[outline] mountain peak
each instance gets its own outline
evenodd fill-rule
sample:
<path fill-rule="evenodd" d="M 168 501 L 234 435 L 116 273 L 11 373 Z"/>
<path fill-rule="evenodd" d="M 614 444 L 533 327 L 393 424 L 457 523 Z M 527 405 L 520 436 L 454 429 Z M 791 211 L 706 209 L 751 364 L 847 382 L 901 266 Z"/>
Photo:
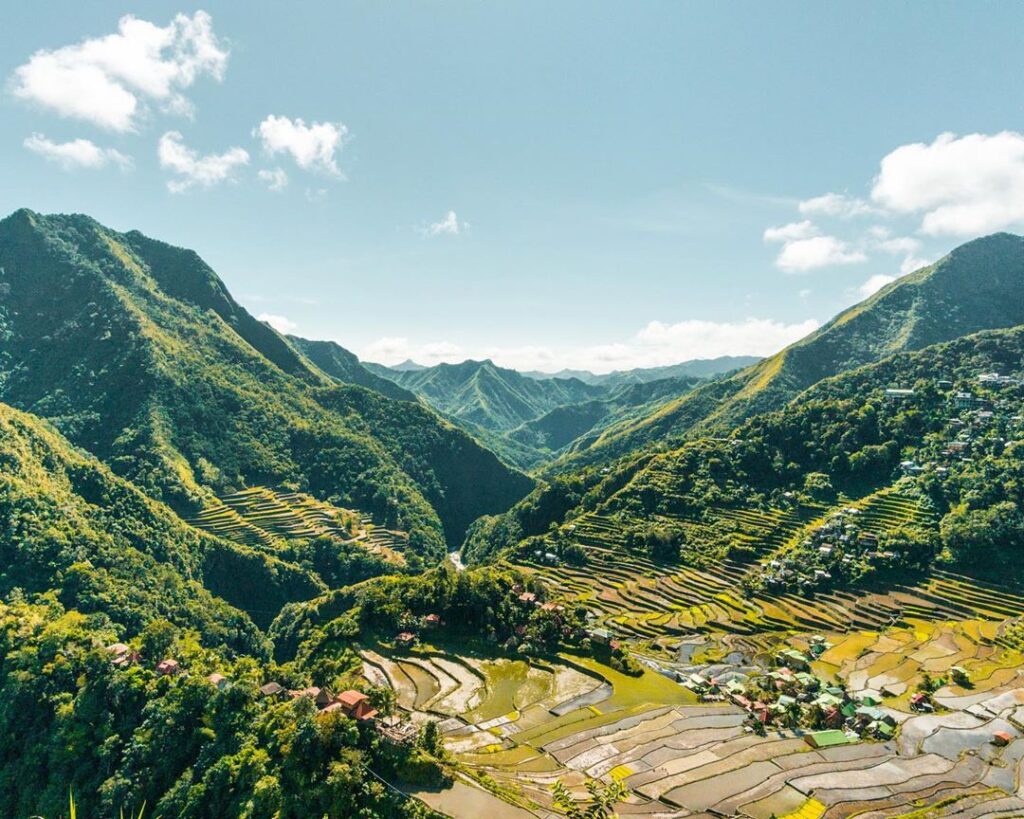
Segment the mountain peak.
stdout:
<path fill-rule="evenodd" d="M 400 372 L 414 372 L 427 369 L 427 367 L 416 362 L 410 358 L 408 358 L 400 363 L 390 367 L 392 370 Z"/>

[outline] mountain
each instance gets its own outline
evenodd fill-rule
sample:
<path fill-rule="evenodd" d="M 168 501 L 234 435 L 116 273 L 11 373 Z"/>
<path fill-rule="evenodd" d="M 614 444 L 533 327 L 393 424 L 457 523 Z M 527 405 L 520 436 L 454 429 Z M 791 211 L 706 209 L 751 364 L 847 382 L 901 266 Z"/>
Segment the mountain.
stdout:
<path fill-rule="evenodd" d="M 168 618 L 180 626 L 196 629 L 207 641 L 225 643 L 237 650 L 259 655 L 268 653 L 265 640 L 247 616 L 210 593 L 212 588 L 238 604 L 280 608 L 286 602 L 309 598 L 326 588 L 298 567 L 192 529 L 165 506 L 149 498 L 34 417 L 0 404 L 0 458 L 5 466 L 0 480 L 0 528 L 5 534 L 0 545 L 0 596 L 6 599 L 15 588 L 31 595 L 57 588 L 60 603 L 86 613 L 100 612 L 136 632 L 158 617 Z"/>
<path fill-rule="evenodd" d="M 410 551 L 437 560 L 481 513 L 501 511 L 530 489 L 530 479 L 508 468 L 475 441 L 418 403 L 392 400 L 363 387 L 342 384 L 316 367 L 289 341 L 239 307 L 214 272 L 194 253 L 131 232 L 117 233 L 84 216 L 44 216 L 22 209 L 0 223 L 0 400 L 47 419 L 74 444 L 88 450 L 116 472 L 184 516 L 194 515 L 213 498 L 249 486 L 277 486 L 306 492 L 335 504 L 368 512 L 387 527 L 408 531 Z"/>
<path fill-rule="evenodd" d="M 536 371 L 524 371 L 523 375 L 540 380 L 555 378 L 575 378 L 588 384 L 607 386 L 617 386 L 626 384 L 643 383 L 670 378 L 685 378 L 689 377 L 712 378 L 756 363 L 761 358 L 753 356 L 722 356 L 710 359 L 697 359 L 685 361 L 674 365 L 618 371 L 599 375 L 583 370 L 564 370 L 552 374 Z"/>
<path fill-rule="evenodd" d="M 361 363 L 357 356 L 333 341 L 313 341 L 290 335 L 288 338 L 294 346 L 324 373 L 344 383 L 362 386 L 393 399 L 404 401 L 417 401 L 416 396 L 411 392 L 400 387 L 392 381 L 373 372 Z"/>
<path fill-rule="evenodd" d="M 394 365 L 390 368 L 398 372 L 414 372 L 423 370 L 428 368 L 410 359 L 408 359 L 398 364 Z"/>
<path fill-rule="evenodd" d="M 584 464 L 605 462 L 647 446 L 692 436 L 723 433 L 754 414 L 780 408 L 801 391 L 823 379 L 901 351 L 914 350 L 985 329 L 1010 327 L 1024 322 L 1024 237 L 1002 233 L 968 242 L 934 264 L 897 279 L 866 300 L 846 310 L 813 333 L 776 354 L 723 379 L 709 383 L 655 409 L 651 414 L 610 426 L 600 436 L 573 449 L 555 469 L 570 469 Z"/>
<path fill-rule="evenodd" d="M 382 375 L 414 393 L 516 467 L 530 469 L 549 462 L 564 448 L 596 437 L 606 425 L 623 421 L 652 408 L 662 401 L 676 398 L 694 387 L 700 379 L 693 376 L 682 376 L 644 382 L 610 381 L 600 384 L 588 384 L 576 378 L 533 378 L 510 369 L 499 367 L 489 360 L 477 361 L 468 360 L 459 364 L 442 364 L 428 368 L 400 371 L 375 366 L 374 372 Z"/>
<path fill-rule="evenodd" d="M 477 361 L 468 360 L 458 364 L 440 364 L 430 368 L 392 372 L 389 377 L 400 385 L 422 397 L 431 405 L 447 416 L 495 431 L 508 431 L 553 409 L 604 395 L 604 391 L 574 379 L 552 379 L 540 381 L 526 377 L 514 370 L 498 367 L 491 360 Z"/>
<path fill-rule="evenodd" d="M 889 567 L 915 571 L 950 562 L 990 579 L 1020 580 L 1019 551 L 1024 548 L 1020 451 L 1024 441 L 1019 408 L 1024 389 L 1024 326 L 976 333 L 914 351 L 898 353 L 818 382 L 779 409 L 751 416 L 725 436 L 696 436 L 663 451 L 644 450 L 619 460 L 612 467 L 582 469 L 544 482 L 502 517 L 478 521 L 462 551 L 468 560 L 485 560 L 512 549 L 527 554 L 543 546 L 533 540 L 551 531 L 551 524 L 574 522 L 592 514 L 617 541 L 658 527 L 674 532 L 684 553 L 677 558 L 693 564 L 728 558 L 758 565 L 747 569 L 753 582 L 782 551 L 853 582 L 874 570 L 871 566 L 824 566 L 800 526 L 814 528 L 851 503 L 871 520 L 875 534 L 890 539 L 896 556 Z M 886 392 L 895 386 L 906 390 L 893 396 Z"/>
<path fill-rule="evenodd" d="M 524 423 L 506 434 L 506 439 L 530 448 L 549 459 L 568 446 L 580 447 L 599 436 L 605 427 L 631 418 L 645 415 L 664 401 L 677 398 L 702 383 L 703 379 L 693 376 L 676 376 L 653 381 L 620 384 L 616 386 L 606 385 L 606 397 L 585 402 L 557 407 L 540 417 Z"/>

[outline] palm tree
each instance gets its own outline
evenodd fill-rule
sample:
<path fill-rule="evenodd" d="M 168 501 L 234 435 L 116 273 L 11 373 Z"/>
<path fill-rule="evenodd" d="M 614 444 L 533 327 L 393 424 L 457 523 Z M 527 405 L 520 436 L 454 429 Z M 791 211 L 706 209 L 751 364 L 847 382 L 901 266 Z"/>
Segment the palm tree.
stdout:
<path fill-rule="evenodd" d="M 618 781 L 605 785 L 596 780 L 589 780 L 586 784 L 590 799 L 577 800 L 561 781 L 556 782 L 553 788 L 553 799 L 556 806 L 564 811 L 570 819 L 618 819 L 618 815 L 612 809 L 616 803 L 621 801 L 628 796 L 628 789 Z"/>

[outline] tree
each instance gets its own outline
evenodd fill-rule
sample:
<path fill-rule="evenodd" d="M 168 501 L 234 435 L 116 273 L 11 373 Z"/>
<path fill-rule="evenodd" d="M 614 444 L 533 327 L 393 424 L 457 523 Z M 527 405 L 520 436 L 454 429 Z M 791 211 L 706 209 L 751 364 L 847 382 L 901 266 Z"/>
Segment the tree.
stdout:
<path fill-rule="evenodd" d="M 443 743 L 436 720 L 430 720 L 423 725 L 420 733 L 419 742 L 422 748 L 433 756 L 439 758 L 443 758 L 445 751 Z"/>
<path fill-rule="evenodd" d="M 819 472 L 810 472 L 805 476 L 804 483 L 804 489 L 814 500 L 827 501 L 833 500 L 836 496 L 835 489 L 830 478 L 827 474 Z"/>
<path fill-rule="evenodd" d="M 628 797 L 628 790 L 620 781 L 614 781 L 606 785 L 597 780 L 588 780 L 586 785 L 590 798 L 578 799 L 559 781 L 553 786 L 553 799 L 556 806 L 563 810 L 570 819 L 617 819 L 618 814 L 613 811 L 614 805 Z"/>
<path fill-rule="evenodd" d="M 143 630 L 140 635 L 141 654 L 148 661 L 157 662 L 166 657 L 177 638 L 178 629 L 166 619 L 159 618 L 151 621 Z"/>

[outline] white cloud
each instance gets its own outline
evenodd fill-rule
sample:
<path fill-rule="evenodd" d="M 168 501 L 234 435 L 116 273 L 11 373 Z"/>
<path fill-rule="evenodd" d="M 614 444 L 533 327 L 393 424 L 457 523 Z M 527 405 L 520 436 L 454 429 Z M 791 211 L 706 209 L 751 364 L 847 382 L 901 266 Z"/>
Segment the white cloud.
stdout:
<path fill-rule="evenodd" d="M 280 333 L 285 334 L 293 333 L 297 328 L 297 324 L 284 316 L 267 313 L 260 313 L 257 317 L 258 320 L 268 324 Z"/>
<path fill-rule="evenodd" d="M 921 242 L 911 237 L 893 237 L 879 240 L 877 246 L 882 250 L 893 255 L 908 254 L 916 252 L 921 246 Z"/>
<path fill-rule="evenodd" d="M 198 10 L 191 18 L 180 13 L 164 28 L 129 15 L 120 19 L 117 32 L 53 50 L 39 50 L 13 72 L 10 89 L 16 97 L 33 102 L 62 116 L 85 120 L 104 128 L 121 132 L 135 130 L 139 117 L 145 112 L 147 101 L 154 101 L 167 113 L 190 114 L 193 106 L 182 92 L 204 74 L 222 80 L 228 59 L 228 50 L 214 34 L 210 14 Z"/>
<path fill-rule="evenodd" d="M 316 170 L 338 177 L 342 176 L 336 161 L 336 155 L 349 131 L 342 123 L 314 122 L 307 126 L 301 118 L 293 120 L 284 116 L 268 115 L 253 132 L 253 136 L 259 138 L 265 151 L 270 155 L 285 153 L 291 155 L 297 165 L 305 170 Z"/>
<path fill-rule="evenodd" d="M 973 236 L 1024 224 L 1024 134 L 1006 131 L 992 135 L 972 134 L 959 137 L 951 133 L 940 134 L 931 144 L 915 143 L 901 146 L 883 158 L 871 195 L 875 202 L 897 213 L 921 215 L 921 232 L 930 235 Z"/>
<path fill-rule="evenodd" d="M 787 272 L 803 272 L 828 266 L 854 264 L 866 261 L 866 256 L 862 251 L 852 248 L 845 242 L 832 236 L 816 236 L 811 238 L 788 241 L 784 244 L 776 260 L 776 266 Z"/>
<path fill-rule="evenodd" d="M 731 354 L 769 355 L 816 329 L 819 322 L 812 320 L 789 324 L 769 319 L 750 318 L 737 322 L 716 322 L 701 320 L 689 320 L 671 324 L 652 321 L 636 335 L 636 339 L 649 353 L 656 350 L 662 361 L 672 357 L 679 361 L 693 358 L 709 358 Z"/>
<path fill-rule="evenodd" d="M 263 169 L 258 172 L 258 178 L 267 185 L 269 190 L 277 192 L 282 190 L 287 186 L 289 181 L 287 173 L 282 168 L 276 168 L 272 170 Z"/>
<path fill-rule="evenodd" d="M 897 277 L 883 274 L 878 274 L 872 276 L 859 287 L 857 288 L 856 293 L 863 299 L 870 296 L 891 282 L 896 280 Z"/>
<path fill-rule="evenodd" d="M 453 235 L 459 235 L 469 228 L 469 223 L 459 220 L 454 210 L 449 210 L 441 221 L 430 224 L 424 228 L 417 228 L 418 232 L 425 236 Z"/>
<path fill-rule="evenodd" d="M 820 215 L 842 218 L 850 218 L 874 213 L 878 210 L 865 200 L 845 194 L 832 192 L 800 202 L 798 208 L 801 214 Z"/>
<path fill-rule="evenodd" d="M 324 201 L 327 198 L 328 192 L 326 188 L 306 188 L 304 192 L 305 197 L 309 202 L 316 203 Z"/>
<path fill-rule="evenodd" d="M 784 242 L 809 238 L 820 234 L 817 228 L 810 220 L 799 221 L 776 227 L 769 227 L 764 231 L 763 238 L 765 242 Z"/>
<path fill-rule="evenodd" d="M 113 148 L 101 148 L 91 141 L 81 138 L 62 143 L 53 142 L 42 134 L 36 133 L 24 140 L 23 144 L 25 148 L 60 166 L 66 170 L 87 169 L 96 169 L 112 164 L 126 170 L 133 165 L 130 157 Z"/>
<path fill-rule="evenodd" d="M 425 365 L 474 359 L 490 358 L 500 365 L 521 370 L 557 371 L 564 368 L 590 370 L 596 372 L 667 365 L 694 358 L 709 358 L 725 355 L 769 355 L 815 330 L 820 325 L 814 319 L 790 324 L 766 319 L 750 318 L 734 322 L 688 320 L 675 323 L 652 321 L 627 340 L 605 344 L 559 349 L 538 345 L 510 347 L 482 346 L 469 348 L 450 341 L 416 343 L 405 337 L 384 337 L 359 349 L 360 358 L 391 364 L 410 359 Z"/>
<path fill-rule="evenodd" d="M 167 186 L 172 193 L 181 193 L 194 186 L 210 187 L 233 179 L 235 171 L 249 162 L 249 153 L 240 147 L 233 147 L 220 154 L 210 154 L 202 156 L 184 144 L 182 135 L 178 132 L 173 131 L 163 134 L 158 145 L 158 157 L 161 167 L 177 174 L 178 178 L 168 181 Z"/>

